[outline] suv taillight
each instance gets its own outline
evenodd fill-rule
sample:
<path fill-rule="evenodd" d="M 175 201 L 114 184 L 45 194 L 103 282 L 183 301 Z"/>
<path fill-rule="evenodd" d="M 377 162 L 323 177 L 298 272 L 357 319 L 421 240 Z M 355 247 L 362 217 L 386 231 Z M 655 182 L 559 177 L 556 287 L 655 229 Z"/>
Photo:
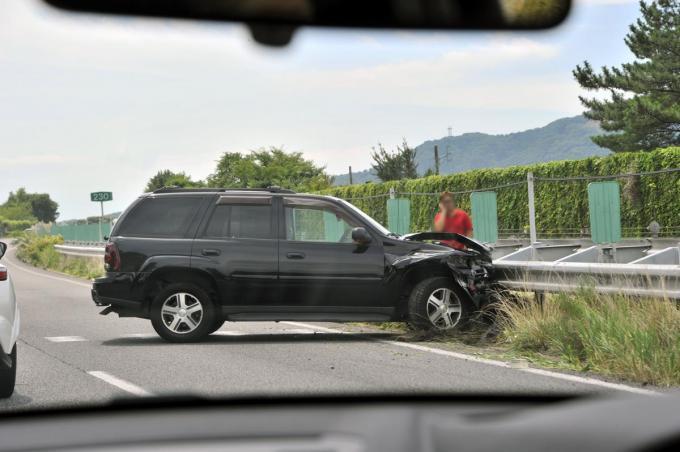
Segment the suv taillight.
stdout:
<path fill-rule="evenodd" d="M 110 242 L 106 244 L 104 258 L 106 271 L 120 271 L 121 265 L 120 253 L 119 252 L 116 244 Z"/>
<path fill-rule="evenodd" d="M 8 275 L 7 270 L 6 268 L 0 268 L 0 281 L 4 281 L 7 280 Z"/>

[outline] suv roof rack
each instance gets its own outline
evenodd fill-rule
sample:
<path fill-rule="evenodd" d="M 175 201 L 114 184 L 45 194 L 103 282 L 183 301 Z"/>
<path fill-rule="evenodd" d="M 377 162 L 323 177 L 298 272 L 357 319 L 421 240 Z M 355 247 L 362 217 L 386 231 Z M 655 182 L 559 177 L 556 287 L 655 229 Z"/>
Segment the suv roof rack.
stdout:
<path fill-rule="evenodd" d="M 292 190 L 286 189 L 276 186 L 272 186 L 265 188 L 185 188 L 174 186 L 170 186 L 166 187 L 163 187 L 153 191 L 152 193 L 172 193 L 195 192 L 214 192 L 214 193 L 235 191 L 238 192 L 258 192 L 281 193 L 285 193 L 289 194 L 296 193 Z"/>

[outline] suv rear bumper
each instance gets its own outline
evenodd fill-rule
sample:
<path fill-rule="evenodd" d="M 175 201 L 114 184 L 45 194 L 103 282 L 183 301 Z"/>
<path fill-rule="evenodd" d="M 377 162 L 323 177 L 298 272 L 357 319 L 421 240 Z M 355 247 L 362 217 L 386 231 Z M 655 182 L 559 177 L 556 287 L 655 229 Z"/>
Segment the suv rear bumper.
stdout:
<path fill-rule="evenodd" d="M 122 317 L 139 317 L 146 318 L 147 314 L 141 301 L 132 300 L 116 297 L 117 293 L 122 293 L 129 292 L 130 285 L 127 278 L 120 278 L 120 274 L 113 277 L 109 276 L 95 279 L 91 292 L 91 296 L 95 305 L 104 307 L 108 305 L 109 309 L 105 313 L 112 311 L 118 314 Z"/>

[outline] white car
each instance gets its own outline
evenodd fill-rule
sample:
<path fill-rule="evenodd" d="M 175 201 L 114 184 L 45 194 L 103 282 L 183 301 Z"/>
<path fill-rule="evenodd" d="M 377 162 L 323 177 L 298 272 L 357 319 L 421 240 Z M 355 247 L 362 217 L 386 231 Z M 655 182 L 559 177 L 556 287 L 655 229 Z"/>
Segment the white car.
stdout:
<path fill-rule="evenodd" d="M 15 297 L 13 285 L 6 267 L 0 263 L 0 398 L 6 398 L 11 396 L 14 390 L 16 377 L 17 357 L 16 343 L 19 332 L 19 312 Z M 0 242 L 0 259 L 5 253 L 8 246 L 4 243 Z"/>

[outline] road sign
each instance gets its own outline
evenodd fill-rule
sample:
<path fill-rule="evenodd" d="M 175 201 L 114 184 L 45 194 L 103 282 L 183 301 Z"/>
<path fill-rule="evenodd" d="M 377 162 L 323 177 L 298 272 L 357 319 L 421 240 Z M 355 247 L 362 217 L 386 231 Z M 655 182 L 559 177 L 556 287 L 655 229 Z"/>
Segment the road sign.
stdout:
<path fill-rule="evenodd" d="M 90 195 L 91 201 L 96 202 L 100 202 L 101 215 L 99 221 L 99 241 L 104 239 L 102 232 L 102 221 L 104 214 L 103 203 L 106 201 L 112 201 L 113 197 L 112 196 L 112 192 L 107 192 L 101 191 L 103 192 L 92 192 Z"/>
<path fill-rule="evenodd" d="M 90 194 L 91 198 L 91 201 L 96 202 L 112 201 L 112 192 L 94 192 Z"/>

